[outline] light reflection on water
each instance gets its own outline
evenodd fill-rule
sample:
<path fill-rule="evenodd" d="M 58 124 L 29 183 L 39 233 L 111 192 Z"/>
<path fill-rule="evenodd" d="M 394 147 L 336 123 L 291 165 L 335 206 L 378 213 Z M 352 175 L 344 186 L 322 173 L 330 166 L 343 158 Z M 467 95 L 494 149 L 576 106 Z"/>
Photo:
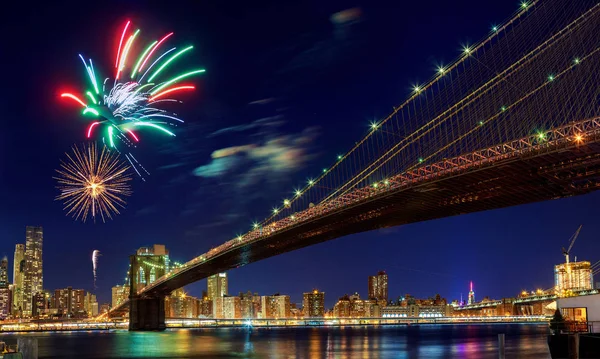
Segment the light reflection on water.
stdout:
<path fill-rule="evenodd" d="M 459 358 L 478 359 L 497 358 L 497 333 L 506 333 L 507 357 L 532 358 L 549 358 L 546 342 L 547 325 L 496 324 L 492 325 L 436 325 L 369 327 L 255 328 L 251 331 L 245 328 L 181 329 L 162 332 L 130 332 L 124 331 L 52 333 L 26 334 L 38 338 L 40 359 L 73 357 L 82 358 L 266 358 L 307 359 L 325 358 L 346 359 L 397 358 Z M 16 340 L 16 334 L 0 338 L 10 343 Z"/>

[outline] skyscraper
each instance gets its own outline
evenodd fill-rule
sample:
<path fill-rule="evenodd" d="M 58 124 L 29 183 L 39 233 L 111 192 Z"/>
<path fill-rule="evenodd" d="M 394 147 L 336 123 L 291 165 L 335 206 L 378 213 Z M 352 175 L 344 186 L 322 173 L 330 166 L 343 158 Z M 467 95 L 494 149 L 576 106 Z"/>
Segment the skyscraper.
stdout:
<path fill-rule="evenodd" d="M 11 313 L 11 302 L 12 300 L 9 288 L 8 277 L 8 260 L 5 256 L 0 262 L 0 319 L 4 319 L 8 317 Z"/>
<path fill-rule="evenodd" d="M 374 276 L 369 276 L 368 287 L 369 299 L 373 299 L 379 302 L 384 305 L 387 304 L 388 298 L 388 276 L 384 271 L 380 271 Z"/>
<path fill-rule="evenodd" d="M 126 300 L 128 299 L 130 293 L 130 287 L 125 285 L 123 286 L 118 285 L 113 287 L 112 288 L 112 298 L 111 296 L 112 302 L 112 307 L 115 308 L 117 307 Z"/>
<path fill-rule="evenodd" d="M 13 316 L 20 316 L 23 306 L 24 275 L 25 273 L 25 244 L 16 244 L 14 255 L 13 272 Z"/>
<path fill-rule="evenodd" d="M 470 285 L 470 289 L 468 297 L 468 303 L 466 304 L 470 305 L 475 303 L 475 295 L 473 289 L 473 283 L 471 280 Z"/>
<path fill-rule="evenodd" d="M 23 298 L 23 316 L 32 316 L 32 309 L 33 297 L 35 294 L 43 291 L 43 266 L 42 255 L 43 233 L 42 227 L 26 226 L 25 268 Z"/>
<path fill-rule="evenodd" d="M 324 292 L 320 292 L 315 289 L 314 291 L 307 293 L 303 293 L 303 313 L 305 317 L 324 317 Z"/>
<path fill-rule="evenodd" d="M 228 290 L 227 273 L 219 273 L 208 277 L 207 282 L 207 286 L 208 298 L 212 300 L 218 297 L 222 297 L 228 294 Z"/>

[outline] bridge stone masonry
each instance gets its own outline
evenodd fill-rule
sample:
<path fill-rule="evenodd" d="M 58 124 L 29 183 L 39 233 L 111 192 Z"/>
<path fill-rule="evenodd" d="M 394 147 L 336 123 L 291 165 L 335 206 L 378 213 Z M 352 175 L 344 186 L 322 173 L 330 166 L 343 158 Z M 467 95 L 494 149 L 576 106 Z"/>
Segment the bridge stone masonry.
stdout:
<path fill-rule="evenodd" d="M 369 132 L 346 154 L 338 155 L 332 165 L 294 191 L 294 195 L 283 200 L 263 222 L 254 224 L 251 230 L 166 273 L 154 271 L 156 278 L 134 286 L 142 269 L 146 274 L 148 259 L 138 254 L 131 257 L 130 299 L 110 313 L 117 314 L 129 308 L 131 330 L 164 330 L 164 297 L 174 290 L 214 274 L 297 249 L 359 232 L 528 203 L 585 194 L 600 189 L 600 25 L 600 4 L 595 1 L 539 0 L 524 3 L 511 19 L 497 27 L 479 43 L 465 47 L 457 60 L 440 68 L 429 82 L 415 85 L 409 98 L 384 119 L 373 123 Z"/>

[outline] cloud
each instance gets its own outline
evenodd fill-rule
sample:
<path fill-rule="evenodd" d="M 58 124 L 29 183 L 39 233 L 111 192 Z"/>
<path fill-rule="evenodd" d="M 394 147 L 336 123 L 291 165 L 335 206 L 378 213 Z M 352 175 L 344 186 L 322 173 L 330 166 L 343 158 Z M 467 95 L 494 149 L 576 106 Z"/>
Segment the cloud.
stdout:
<path fill-rule="evenodd" d="M 249 101 L 249 105 L 263 105 L 268 104 L 276 100 L 274 99 L 276 98 L 267 98 L 259 100 L 258 100 L 250 102 Z"/>
<path fill-rule="evenodd" d="M 291 172 L 303 167 L 311 157 L 309 149 L 319 132 L 316 128 L 309 128 L 296 135 L 281 135 L 267 139 L 262 142 L 223 148 L 214 151 L 211 156 L 211 162 L 196 168 L 193 173 L 197 176 L 207 178 L 214 178 L 233 174 L 238 178 L 235 182 L 240 187 L 246 187 L 259 181 L 277 179 L 279 175 Z"/>
<path fill-rule="evenodd" d="M 204 177 L 206 178 L 219 177 L 226 174 L 235 168 L 237 160 L 235 157 L 223 157 L 219 158 L 215 158 L 209 163 L 205 165 L 196 168 L 193 172 L 195 176 Z"/>
<path fill-rule="evenodd" d="M 280 125 L 284 123 L 282 115 L 272 116 L 263 118 L 256 120 L 249 124 L 227 127 L 216 131 L 208 135 L 209 138 L 227 133 L 234 132 L 241 132 L 246 131 L 260 127 L 268 126 L 272 127 Z"/>

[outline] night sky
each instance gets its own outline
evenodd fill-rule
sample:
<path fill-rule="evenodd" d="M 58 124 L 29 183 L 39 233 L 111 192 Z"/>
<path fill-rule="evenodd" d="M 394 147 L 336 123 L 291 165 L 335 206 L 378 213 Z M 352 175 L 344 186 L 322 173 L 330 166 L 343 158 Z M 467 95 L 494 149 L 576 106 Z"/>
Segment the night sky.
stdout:
<path fill-rule="evenodd" d="M 369 121 L 383 118 L 410 93 L 411 84 L 430 78 L 438 62 L 448 63 L 458 55 L 462 44 L 475 42 L 487 34 L 491 26 L 508 18 L 520 5 L 514 1 L 372 1 L 291 2 L 178 1 L 174 2 L 79 2 L 66 6 L 48 2 L 32 7 L 29 2 L 13 2 L 3 6 L 1 66 L 3 84 L 0 99 L 0 254 L 9 256 L 11 270 L 15 243 L 25 243 L 25 225 L 44 226 L 44 285 L 49 290 L 69 286 L 93 290 L 91 252 L 100 249 L 97 292 L 100 302 L 110 302 L 110 286 L 123 283 L 129 256 L 139 247 L 165 243 L 173 260 L 186 261 L 248 229 L 308 177 L 315 176 L 368 132 Z M 345 293 L 367 294 L 367 276 L 386 269 L 390 279 L 390 298 L 409 293 L 423 298 L 439 293 L 450 300 L 467 294 L 469 281 L 473 280 L 477 298 L 514 296 L 523 289 L 550 288 L 553 284 L 553 265 L 563 260 L 561 249 L 581 223 L 584 227 L 572 253 L 582 260 L 599 260 L 597 207 L 600 192 L 584 196 L 454 217 L 355 235 L 306 248 L 230 271 L 230 294 L 250 290 L 264 295 L 282 292 L 301 302 L 301 293 L 316 288 L 325 291 L 328 306 Z M 57 97 L 63 90 L 82 89 L 86 79 L 77 53 L 93 58 L 96 68 L 113 69 L 117 36 L 128 18 L 142 29 L 141 38 L 147 41 L 174 30 L 174 45 L 195 44 L 195 50 L 181 65 L 206 67 L 207 72 L 196 81 L 199 89 L 176 110 L 186 121 L 174 138 L 151 136 L 135 152 L 151 174 L 145 183 L 135 178 L 126 210 L 112 221 L 80 223 L 64 214 L 52 176 L 66 150 L 85 139 L 86 122 L 77 108 Z M 210 158 L 215 151 L 249 145 L 255 149 L 224 157 Z M 335 12 L 355 8 L 353 16 L 336 22 L 331 17 Z M 206 285 L 204 280 L 186 289 L 198 297 Z"/>

